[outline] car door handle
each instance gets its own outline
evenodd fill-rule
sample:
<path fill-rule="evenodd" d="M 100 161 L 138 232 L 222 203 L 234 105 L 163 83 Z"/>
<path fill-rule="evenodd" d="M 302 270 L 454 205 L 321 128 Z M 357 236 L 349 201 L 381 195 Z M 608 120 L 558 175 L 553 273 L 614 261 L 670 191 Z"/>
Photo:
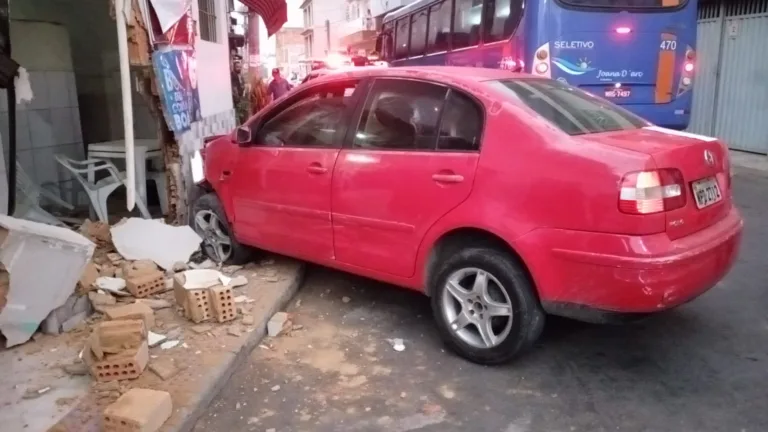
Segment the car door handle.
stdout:
<path fill-rule="evenodd" d="M 328 169 L 324 167 L 319 164 L 315 163 L 313 163 L 307 167 L 307 172 L 311 173 L 312 174 L 323 174 L 327 173 Z"/>
<path fill-rule="evenodd" d="M 435 182 L 442 183 L 458 183 L 462 182 L 465 178 L 461 175 L 457 174 L 438 173 L 437 174 L 433 174 L 432 178 Z"/>
<path fill-rule="evenodd" d="M 224 170 L 221 172 L 220 179 L 221 181 L 225 180 L 230 177 L 231 173 L 232 172 L 228 170 Z"/>

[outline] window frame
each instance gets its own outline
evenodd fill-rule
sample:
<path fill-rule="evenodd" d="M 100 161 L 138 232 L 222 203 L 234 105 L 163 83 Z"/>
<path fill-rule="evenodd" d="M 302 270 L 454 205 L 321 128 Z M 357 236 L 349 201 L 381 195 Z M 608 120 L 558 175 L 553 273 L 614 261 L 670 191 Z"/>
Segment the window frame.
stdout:
<path fill-rule="evenodd" d="M 410 54 L 411 21 L 411 15 L 407 15 L 395 20 L 394 32 L 395 32 L 393 56 L 394 60 L 399 60 L 408 59 Z M 400 57 L 398 53 L 398 49 L 400 42 L 399 38 L 400 32 L 400 22 L 405 22 L 408 26 L 406 47 L 404 56 Z"/>
<path fill-rule="evenodd" d="M 202 40 L 213 43 L 219 43 L 218 24 L 218 19 L 215 0 L 198 0 L 198 15 L 199 37 Z"/>
<path fill-rule="evenodd" d="M 456 48 L 454 45 L 455 40 L 457 12 L 457 2 L 462 1 L 475 1 L 473 0 L 450 0 L 452 4 L 451 23 L 451 36 L 450 51 L 456 51 L 479 47 L 483 45 L 484 27 L 484 12 L 486 9 L 486 1 L 482 0 L 480 7 L 480 18 L 478 40 L 476 44 L 471 44 L 471 26 L 468 34 L 470 38 L 468 45 Z"/>
<path fill-rule="evenodd" d="M 408 56 L 405 58 L 409 58 L 420 57 L 426 55 L 427 49 L 427 44 L 429 33 L 429 8 L 423 8 L 413 12 L 409 16 L 410 23 L 409 34 L 409 39 Z M 412 44 L 414 40 L 413 37 L 414 21 L 418 19 L 420 14 L 424 13 L 424 19 L 425 17 L 424 28 L 425 28 L 421 53 L 413 53 L 412 51 L 413 47 Z"/>
<path fill-rule="evenodd" d="M 310 80 L 303 84 L 301 91 L 288 97 L 262 114 L 249 119 L 246 126 L 250 129 L 252 140 L 246 147 L 252 148 L 321 149 L 343 148 L 344 140 L 350 127 L 354 120 L 353 114 L 359 104 L 361 96 L 366 90 L 363 86 L 367 79 L 360 77 L 353 78 L 345 77 L 336 79 L 316 81 Z M 254 142 L 260 130 L 271 120 L 292 106 L 316 93 L 323 87 L 347 84 L 357 82 L 355 92 L 342 117 L 342 125 L 335 133 L 332 146 L 316 146 L 286 145 L 273 145 Z"/>
<path fill-rule="evenodd" d="M 503 43 L 513 36 L 519 28 L 525 15 L 525 9 L 524 7 L 526 0 L 490 0 L 494 2 L 494 9 L 501 1 L 505 1 L 509 2 L 510 14 L 504 22 L 506 24 L 512 17 L 513 12 L 512 7 L 512 3 L 518 3 L 520 7 L 519 10 L 520 12 L 517 18 L 512 25 L 510 34 L 506 34 L 502 33 L 501 39 L 487 42 L 486 37 L 489 33 L 491 29 L 487 27 L 488 18 L 492 20 L 496 17 L 489 17 L 488 12 L 491 2 L 488 0 L 483 0 L 481 23 L 481 45 L 499 43 Z"/>
<path fill-rule="evenodd" d="M 477 153 L 479 154 L 482 147 L 486 123 L 486 111 L 484 106 L 477 97 L 465 91 L 454 88 L 449 85 L 449 90 L 446 94 L 444 102 L 441 109 L 440 118 L 438 125 L 438 133 L 436 141 L 436 152 L 441 153 Z M 478 144 L 476 150 L 465 150 L 443 149 L 439 149 L 440 133 L 442 129 L 445 110 L 447 106 L 450 96 L 454 93 L 465 96 L 474 104 L 475 108 L 479 110 L 480 114 L 480 122 L 478 136 Z"/>
<path fill-rule="evenodd" d="M 425 9 L 427 12 L 427 31 L 425 45 L 425 56 L 442 53 L 446 53 L 451 51 L 452 43 L 453 10 L 454 0 L 441 0 L 430 5 Z M 433 8 L 439 5 L 441 8 L 441 13 L 443 13 L 442 8 L 448 5 L 448 11 L 449 29 L 447 41 L 447 45 L 444 49 L 431 51 L 430 42 L 432 18 L 433 14 L 432 15 Z"/>
<path fill-rule="evenodd" d="M 347 133 L 343 143 L 343 149 L 358 151 L 391 152 L 427 153 L 447 153 L 451 154 L 470 153 L 480 153 L 485 134 L 487 114 L 484 104 L 473 94 L 444 83 L 420 78 L 396 76 L 372 76 L 367 78 L 363 88 L 365 96 L 359 99 L 347 129 Z M 374 84 L 377 80 L 390 81 L 405 81 L 429 84 L 447 89 L 443 99 L 436 127 L 437 132 L 434 142 L 434 146 L 430 149 L 404 148 L 391 149 L 383 148 L 365 148 L 355 147 L 354 143 L 356 134 L 361 126 L 363 110 L 368 106 L 374 94 L 373 90 Z M 442 128 L 443 118 L 447 101 L 453 91 L 468 97 L 480 111 L 481 117 L 481 123 L 478 138 L 479 143 L 477 150 L 462 150 L 438 149 L 439 133 Z"/>

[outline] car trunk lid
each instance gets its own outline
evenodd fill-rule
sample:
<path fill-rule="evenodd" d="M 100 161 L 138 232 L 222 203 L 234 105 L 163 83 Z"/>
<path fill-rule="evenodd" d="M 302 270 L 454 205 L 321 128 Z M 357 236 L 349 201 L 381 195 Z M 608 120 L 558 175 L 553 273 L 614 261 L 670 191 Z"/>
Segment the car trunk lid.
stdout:
<path fill-rule="evenodd" d="M 650 155 L 656 164 L 657 169 L 672 168 L 680 170 L 683 176 L 686 201 L 683 207 L 666 212 L 666 231 L 671 240 L 692 234 L 708 227 L 726 217 L 732 205 L 729 157 L 725 146 L 715 138 L 671 130 L 653 126 L 638 129 L 587 135 L 586 139 L 603 144 L 641 152 Z"/>

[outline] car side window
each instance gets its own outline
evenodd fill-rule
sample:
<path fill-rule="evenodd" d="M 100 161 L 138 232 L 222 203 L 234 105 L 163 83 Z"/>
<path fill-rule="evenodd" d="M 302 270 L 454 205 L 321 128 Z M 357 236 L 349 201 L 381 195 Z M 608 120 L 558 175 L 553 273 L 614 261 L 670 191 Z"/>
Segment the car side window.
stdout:
<path fill-rule="evenodd" d="M 458 91 L 451 90 L 446 101 L 441 122 L 437 148 L 442 151 L 479 151 L 480 137 L 483 124 L 483 112 L 480 106 L 468 96 Z"/>
<path fill-rule="evenodd" d="M 354 148 L 402 150 L 434 150 L 436 146 L 440 115 L 447 91 L 446 87 L 419 81 L 400 79 L 376 79 L 366 101 L 355 136 Z"/>
<path fill-rule="evenodd" d="M 262 145 L 273 146 L 300 147 L 337 147 L 340 143 L 340 139 L 337 133 L 347 122 L 347 110 L 352 101 L 352 97 L 357 88 L 358 80 L 351 81 L 327 83 L 308 90 L 300 95 L 295 99 L 278 108 L 279 112 L 259 127 L 256 136 L 257 142 Z"/>

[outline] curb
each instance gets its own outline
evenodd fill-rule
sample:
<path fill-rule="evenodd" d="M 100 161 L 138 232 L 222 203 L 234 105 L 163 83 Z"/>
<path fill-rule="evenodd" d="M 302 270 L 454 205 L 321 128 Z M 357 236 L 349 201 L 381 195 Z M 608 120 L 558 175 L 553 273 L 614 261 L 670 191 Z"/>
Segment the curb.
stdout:
<path fill-rule="evenodd" d="M 271 307 L 249 335 L 246 341 L 234 355 L 214 369 L 201 380 L 205 381 L 203 387 L 194 400 L 186 407 L 182 409 L 179 413 L 183 419 L 162 430 L 169 432 L 190 432 L 213 400 L 227 383 L 236 369 L 243 364 L 256 346 L 263 340 L 267 333 L 267 324 L 270 318 L 277 312 L 285 308 L 298 291 L 304 278 L 306 267 L 305 263 L 300 263 L 295 279 L 288 284 Z"/>

